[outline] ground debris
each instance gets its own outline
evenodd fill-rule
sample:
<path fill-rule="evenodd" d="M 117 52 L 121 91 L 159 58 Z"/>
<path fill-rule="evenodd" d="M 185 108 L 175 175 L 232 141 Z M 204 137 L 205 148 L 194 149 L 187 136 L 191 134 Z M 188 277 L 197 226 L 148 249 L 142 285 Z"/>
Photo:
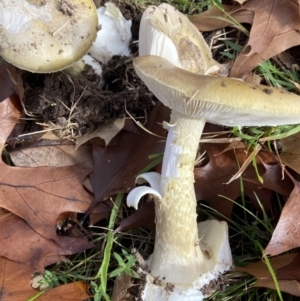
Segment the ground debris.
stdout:
<path fill-rule="evenodd" d="M 153 95 L 146 88 L 135 74 L 132 64 L 132 58 L 124 57 L 114 57 L 103 70 L 103 76 L 101 79 L 88 65 L 80 75 L 72 76 L 62 72 L 48 74 L 34 74 L 27 72 L 22 72 L 22 76 L 24 83 L 25 92 L 24 97 L 24 104 L 27 114 L 36 118 L 42 123 L 48 125 L 48 128 L 53 129 L 58 136 L 62 138 L 73 139 L 91 132 L 109 120 L 119 118 L 125 117 L 125 107 L 135 117 L 143 116 L 150 110 L 153 105 Z"/>

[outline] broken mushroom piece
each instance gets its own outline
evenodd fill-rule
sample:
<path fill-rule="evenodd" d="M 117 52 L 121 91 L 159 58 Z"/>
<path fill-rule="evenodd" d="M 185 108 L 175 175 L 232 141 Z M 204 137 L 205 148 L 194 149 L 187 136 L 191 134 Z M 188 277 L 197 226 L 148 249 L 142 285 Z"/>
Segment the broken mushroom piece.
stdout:
<path fill-rule="evenodd" d="M 114 55 L 130 56 L 129 43 L 132 37 L 131 28 L 132 20 L 126 20 L 122 14 L 119 8 L 112 2 L 108 2 L 103 6 L 98 8 L 98 17 L 100 22 L 101 30 L 97 32 L 97 37 L 90 50 L 89 51 L 90 55 L 105 65 Z"/>
<path fill-rule="evenodd" d="M 156 55 L 165 58 L 177 66 L 195 73 L 206 74 L 212 73 L 219 70 L 220 66 L 213 58 L 210 50 L 202 35 L 199 31 L 189 20 L 186 16 L 170 5 L 164 3 L 158 6 L 149 6 L 143 13 L 140 24 L 139 39 L 139 56 L 152 55 Z"/>
<path fill-rule="evenodd" d="M 4 59 L 20 68 L 33 72 L 44 73 L 58 71 L 63 69 L 71 65 L 85 55 L 88 51 L 96 37 L 98 22 L 96 9 L 92 0 L 74 0 L 70 1 L 58 0 L 39 1 L 35 0 L 2 0 L 0 3 L 0 54 Z"/>
<path fill-rule="evenodd" d="M 142 298 L 147 301 L 162 300 L 201 300 L 212 293 L 214 289 L 213 285 L 221 274 L 230 268 L 232 264 L 231 252 L 228 241 L 227 224 L 214 221 L 207 221 L 205 226 L 199 225 L 199 237 L 196 220 L 196 199 L 194 189 L 194 163 L 202 131 L 206 121 L 217 124 L 232 126 L 255 126 L 293 124 L 300 123 L 300 97 L 282 90 L 265 86 L 246 83 L 235 79 L 206 76 L 193 73 L 177 67 L 168 61 L 158 56 L 145 56 L 134 59 L 134 67 L 137 74 L 160 101 L 172 109 L 171 122 L 164 125 L 169 129 L 161 174 L 153 173 L 142 174 L 137 179 L 138 183 L 148 182 L 151 187 L 140 186 L 132 190 L 128 196 L 127 204 L 136 207 L 141 197 L 146 194 L 152 194 L 156 203 L 156 237 L 154 251 L 149 261 L 149 271 L 145 272 L 147 278 Z"/>

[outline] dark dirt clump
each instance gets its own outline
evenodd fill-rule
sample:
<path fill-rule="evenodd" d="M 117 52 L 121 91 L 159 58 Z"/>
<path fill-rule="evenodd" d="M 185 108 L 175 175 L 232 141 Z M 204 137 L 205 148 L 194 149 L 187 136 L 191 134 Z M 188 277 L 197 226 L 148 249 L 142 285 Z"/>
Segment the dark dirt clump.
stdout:
<path fill-rule="evenodd" d="M 74 138 L 85 134 L 92 131 L 100 125 L 111 119 L 124 117 L 126 113 L 125 108 L 135 117 L 144 116 L 146 112 L 150 110 L 153 105 L 153 96 L 141 82 L 139 78 L 136 76 L 132 66 L 132 59 L 127 57 L 114 57 L 103 70 L 103 78 L 98 77 L 89 66 L 86 66 L 84 72 L 77 76 L 71 76 L 62 72 L 45 75 L 46 74 L 35 74 L 24 72 L 22 76 L 25 90 L 24 103 L 28 115 L 32 115 L 38 118 L 43 122 L 52 124 L 60 127 L 66 125 L 67 123 L 72 124 L 72 137 L 63 137 L 66 138 Z"/>

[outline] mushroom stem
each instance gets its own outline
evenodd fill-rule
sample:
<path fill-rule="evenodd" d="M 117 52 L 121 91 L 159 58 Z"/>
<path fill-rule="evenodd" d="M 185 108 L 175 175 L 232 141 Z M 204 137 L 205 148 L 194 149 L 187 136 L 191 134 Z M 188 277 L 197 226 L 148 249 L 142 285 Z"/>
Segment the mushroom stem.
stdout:
<path fill-rule="evenodd" d="M 161 177 L 161 184 L 162 200 L 157 200 L 156 209 L 156 241 L 150 267 L 152 275 L 166 280 L 163 281 L 189 287 L 199 276 L 208 271 L 204 263 L 205 259 L 200 249 L 196 217 L 196 200 L 194 188 L 194 164 L 200 139 L 205 123 L 205 119 L 196 119 L 187 117 L 177 112 L 173 111 L 171 117 L 171 121 L 168 127 L 169 132 L 167 137 L 166 146 Z"/>

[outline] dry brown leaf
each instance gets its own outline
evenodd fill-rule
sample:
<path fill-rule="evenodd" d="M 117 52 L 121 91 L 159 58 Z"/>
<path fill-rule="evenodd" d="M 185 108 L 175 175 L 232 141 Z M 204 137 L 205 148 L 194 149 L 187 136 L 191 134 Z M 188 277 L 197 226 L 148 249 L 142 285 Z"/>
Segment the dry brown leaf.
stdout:
<path fill-rule="evenodd" d="M 197 200 L 206 201 L 208 205 L 227 217 L 231 216 L 233 206 L 232 202 L 224 198 L 225 197 L 234 201 L 239 197 L 241 193 L 239 181 L 235 180 L 229 184 L 226 184 L 231 177 L 239 170 L 237 160 L 232 150 L 221 154 L 222 150 L 225 146 L 214 144 L 205 144 L 205 149 L 209 158 L 209 163 L 202 167 L 195 168 L 195 188 Z M 264 189 L 257 189 L 262 186 L 254 182 L 254 184 L 250 183 L 246 188 L 245 194 L 249 194 L 252 200 L 256 200 L 253 194 L 253 191 L 257 191 L 261 193 L 266 192 Z M 247 170 L 244 174 L 244 176 L 252 178 L 254 174 L 248 175 Z M 268 199 L 265 197 L 258 197 L 261 199 Z"/>
<path fill-rule="evenodd" d="M 39 292 L 31 287 L 30 282 L 32 274 L 35 272 L 35 268 L 30 266 L 18 263 L 7 259 L 3 257 L 0 257 L 0 301 L 24 301 L 37 295 Z M 41 295 L 38 299 L 40 301 L 82 301 L 88 299 L 89 297 L 86 292 L 87 290 L 87 285 L 80 281 L 77 282 L 66 284 L 50 290 Z"/>
<path fill-rule="evenodd" d="M 64 212 L 85 212 L 91 203 L 92 197 L 83 189 L 82 184 L 83 179 L 90 171 L 76 166 L 60 167 L 44 167 L 28 168 L 7 166 L 2 160 L 0 163 L 1 172 L 0 183 L 0 206 L 12 212 L 21 217 L 36 231 L 46 238 L 50 239 L 57 240 L 56 229 L 56 221 L 59 215 Z M 17 106 L 18 100 L 12 97 L 0 103 L 0 124 L 1 128 L 0 137 L 1 150 L 5 143 L 7 137 L 14 127 L 18 120 L 20 113 Z"/>
<path fill-rule="evenodd" d="M 114 137 L 121 131 L 125 124 L 125 118 L 119 119 L 121 118 L 118 119 L 109 121 L 102 126 L 97 129 L 93 132 L 80 137 L 76 140 L 76 150 L 83 144 L 88 141 L 95 138 L 99 138 L 104 141 L 106 147 Z"/>
<path fill-rule="evenodd" d="M 93 154 L 95 165 L 95 172 L 90 176 L 96 200 L 101 200 L 119 192 L 128 192 L 135 187 L 135 176 L 146 166 L 152 162 L 148 157 L 150 155 L 162 153 L 165 145 L 161 139 L 146 132 L 133 123 L 131 120 L 127 120 L 123 129 L 115 138 L 113 144 L 109 145 L 105 148 L 93 145 Z M 165 120 L 169 120 L 170 110 L 164 106 L 159 101 L 151 111 L 148 117 L 146 128 L 157 135 L 164 136 L 166 131 L 162 128 L 161 123 Z"/>
<path fill-rule="evenodd" d="M 15 92 L 15 87 L 13 82 L 10 77 L 9 71 L 8 70 L 9 64 L 0 58 L 0 101 L 4 100 Z"/>
<path fill-rule="evenodd" d="M 230 73 L 230 77 L 242 78 L 246 74 L 247 74 L 260 64 L 281 52 L 285 50 L 300 44 L 300 36 L 297 30 L 293 31 L 290 31 L 281 35 L 276 36 L 271 42 L 268 48 L 262 53 L 255 53 L 251 56 L 242 54 L 241 53 L 235 61 Z"/>
<path fill-rule="evenodd" d="M 32 289 L 30 282 L 31 276 L 35 270 L 35 268 L 30 266 L 12 261 L 7 259 L 3 257 L 0 257 L 0 301 L 24 301 L 37 294 L 36 290 Z"/>
<path fill-rule="evenodd" d="M 90 296 L 87 293 L 88 287 L 87 283 L 86 285 L 83 281 L 79 281 L 71 283 L 70 283 L 63 285 L 61 285 L 48 291 L 47 291 L 43 294 L 36 300 L 41 301 L 50 301 L 48 300 L 55 301 L 83 301 L 89 299 Z"/>
<path fill-rule="evenodd" d="M 252 70 L 261 63 L 270 58 L 287 49 L 300 44 L 300 37 L 299 33 L 300 27 L 299 4 L 297 0 L 269 0 L 265 1 L 257 0 L 250 0 L 241 6 L 224 7 L 227 12 L 231 14 L 233 18 L 240 22 L 251 23 L 252 27 L 250 33 L 249 39 L 240 55 L 236 59 L 230 73 L 231 77 L 241 78 Z M 197 26 L 199 30 L 210 30 L 220 28 L 225 26 L 232 25 L 232 23 L 225 21 L 229 19 L 219 10 L 215 8 L 214 9 L 202 15 L 191 18 L 192 22 Z M 217 20 L 211 17 L 214 16 L 225 18 L 225 20 Z M 208 18 L 212 18 L 209 22 Z"/>
<path fill-rule="evenodd" d="M 262 261 L 258 261 L 260 262 L 252 263 L 245 267 L 238 267 L 234 270 L 245 272 L 250 274 L 257 278 L 257 282 L 254 287 L 263 287 L 272 289 L 276 289 L 274 282 L 266 264 Z M 300 296 L 300 282 L 295 280 L 291 280 L 279 279 L 277 277 L 279 285 L 281 291 L 297 296 Z M 291 264 L 295 258 L 297 254 L 286 254 L 270 259 L 272 267 L 276 272 L 276 276 L 278 271 L 282 268 Z"/>
<path fill-rule="evenodd" d="M 241 8 L 248 10 L 253 11 L 255 15 L 248 42 L 243 52 L 245 55 L 250 56 L 256 53 L 262 53 L 266 51 L 266 49 L 270 47 L 270 44 L 275 37 L 291 31 L 300 29 L 299 5 L 297 0 L 269 0 L 265 1 L 255 0 L 250 0 Z"/>
<path fill-rule="evenodd" d="M 285 67 L 289 69 L 295 70 L 299 70 L 299 66 L 297 63 L 297 56 L 293 57 L 295 56 L 291 55 L 290 51 L 286 51 L 277 55 L 277 57 L 279 60 L 284 66 Z M 296 86 L 298 89 L 299 92 L 299 87 Z M 293 83 L 295 84 L 294 81 Z"/>
<path fill-rule="evenodd" d="M 254 69 L 257 65 L 283 51 L 296 45 L 300 44 L 300 37 L 298 33 L 300 27 L 299 4 L 297 0 L 270 0 L 266 1 L 254 0 L 249 0 L 243 7 L 243 9 L 253 11 L 255 15 L 250 33 L 249 39 L 242 52 L 237 58 L 231 70 L 230 76 L 235 77 L 241 77 Z"/>
<path fill-rule="evenodd" d="M 124 219 L 120 222 L 120 224 L 116 230 L 115 229 L 115 233 L 126 231 L 130 229 L 133 229 L 141 227 L 145 227 L 152 230 L 153 232 L 155 229 L 155 205 L 154 201 L 150 201 L 145 203 L 144 203 L 140 209 L 136 211 L 128 217 Z"/>
<path fill-rule="evenodd" d="M 113 206 L 113 202 L 109 199 L 98 203 L 97 204 L 93 209 L 89 216 L 90 225 L 93 225 L 105 218 L 107 218 L 109 217 Z"/>
<path fill-rule="evenodd" d="M 10 153 L 11 158 L 15 166 L 22 167 L 34 167 L 41 166 L 58 167 L 74 165 L 82 166 L 84 168 L 93 168 L 93 161 L 91 149 L 91 146 L 84 145 L 75 150 L 75 144 L 57 143 L 53 144 L 53 140 L 48 146 L 44 140 L 27 148 L 23 148 L 19 150 L 15 150 Z"/>
<path fill-rule="evenodd" d="M 212 6 L 211 9 L 200 14 L 193 15 L 189 17 L 192 23 L 201 31 L 212 31 L 221 28 L 225 27 L 230 26 L 236 27 L 227 15 L 223 13 L 220 9 L 215 6 Z M 254 16 L 254 12 L 246 10 L 242 10 L 239 5 L 232 6 L 228 5 L 223 5 L 224 10 L 234 18 L 237 22 L 242 23 L 247 23 L 252 24 Z"/>
<path fill-rule="evenodd" d="M 1 220 L 9 216 L 10 214 L 11 216 L 11 213 L 3 208 L 0 207 L 0 223 L 1 221 Z"/>
<path fill-rule="evenodd" d="M 271 240 L 265 250 L 263 254 L 274 256 L 300 246 L 299 216 L 300 208 L 300 204 L 299 200 L 300 196 L 300 182 L 297 181 L 286 171 L 292 180 L 295 186 L 286 203 L 281 213 L 281 215 L 276 227 L 273 233 Z"/>
<path fill-rule="evenodd" d="M 117 277 L 115 281 L 114 286 L 113 292 L 111 300 L 114 301 L 132 301 L 135 299 L 134 298 L 128 291 L 128 289 L 132 287 L 137 286 L 137 284 L 133 284 L 131 281 L 132 277 L 124 273 L 121 274 L 121 275 Z"/>
<path fill-rule="evenodd" d="M 271 165 L 273 164 L 267 164 L 263 162 L 262 163 L 267 171 L 263 177 L 264 183 L 264 187 L 281 194 L 287 196 L 291 193 L 293 188 L 293 184 L 292 179 L 291 181 L 289 177 L 284 177 L 284 180 L 283 177 L 283 171 L 282 166 L 281 166 L 277 164 Z"/>
<path fill-rule="evenodd" d="M 205 143 L 204 147 L 209 158 L 209 163 L 202 167 L 195 167 L 195 184 L 196 196 L 198 200 L 206 201 L 210 206 L 229 218 L 234 204 L 223 197 L 235 200 L 241 195 L 241 190 L 239 180 L 235 180 L 229 184 L 226 184 L 231 177 L 239 170 L 237 159 L 241 167 L 247 157 L 244 149 L 239 148 L 234 151 L 225 145 Z M 267 211 L 270 205 L 271 190 L 284 194 L 289 194 L 293 187 L 290 179 L 281 180 L 281 168 L 276 165 L 262 164 L 261 160 L 257 160 L 258 169 L 261 176 L 262 176 L 265 183 L 261 184 L 258 179 L 254 168 L 251 163 L 242 175 L 244 182 L 244 192 L 252 201 L 257 210 L 260 210 L 257 201 L 257 197 Z M 214 131 L 218 130 L 211 125 L 207 125 L 205 131 L 208 132 L 209 126 Z M 264 158 L 260 153 L 259 157 Z M 223 152 L 224 148 L 228 151 Z"/>
<path fill-rule="evenodd" d="M 282 150 L 280 154 L 280 159 L 281 157 L 282 162 L 298 173 L 300 174 L 300 133 L 296 134 L 281 140 L 282 146 Z"/>
<path fill-rule="evenodd" d="M 29 265 L 38 270 L 43 271 L 44 267 L 49 264 L 49 260 L 44 260 L 52 255 L 59 256 L 59 261 L 66 261 L 66 258 L 62 255 L 69 255 L 80 252 L 93 247 L 93 244 L 87 241 L 87 239 L 81 238 L 75 238 L 64 236 L 57 236 L 57 243 L 51 240 L 48 240 L 36 232 L 22 219 L 11 213 L 4 218 L 0 220 L 0 255 L 15 261 Z"/>
<path fill-rule="evenodd" d="M 297 253 L 293 261 L 283 267 L 279 268 L 276 272 L 276 275 L 277 279 L 282 280 L 300 280 L 300 253 Z"/>

